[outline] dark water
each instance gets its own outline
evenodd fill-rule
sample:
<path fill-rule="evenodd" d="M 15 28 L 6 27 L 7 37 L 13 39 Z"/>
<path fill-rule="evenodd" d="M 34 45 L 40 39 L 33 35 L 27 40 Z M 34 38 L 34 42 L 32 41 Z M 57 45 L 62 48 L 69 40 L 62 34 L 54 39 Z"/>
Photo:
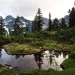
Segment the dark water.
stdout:
<path fill-rule="evenodd" d="M 41 52 L 35 54 L 29 55 L 11 55 L 7 54 L 7 53 L 3 48 L 0 53 L 0 64 L 5 65 L 3 66 L 9 65 L 13 68 L 17 70 L 17 71 L 30 70 L 38 69 L 42 69 L 46 70 L 52 68 L 50 69 L 58 70 L 62 70 L 62 67 L 61 69 L 60 65 L 64 60 L 68 58 L 68 54 L 66 53 L 61 52 L 47 51 L 49 50 Z"/>

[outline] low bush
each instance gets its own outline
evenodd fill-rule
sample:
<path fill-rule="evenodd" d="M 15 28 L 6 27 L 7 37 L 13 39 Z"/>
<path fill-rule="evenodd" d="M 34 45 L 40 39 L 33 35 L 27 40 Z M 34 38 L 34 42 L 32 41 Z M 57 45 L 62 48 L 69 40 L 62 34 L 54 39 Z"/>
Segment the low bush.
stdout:
<path fill-rule="evenodd" d="M 9 44 L 11 41 L 12 40 L 8 37 L 1 35 L 0 36 L 0 46 L 3 46 L 5 44 Z"/>

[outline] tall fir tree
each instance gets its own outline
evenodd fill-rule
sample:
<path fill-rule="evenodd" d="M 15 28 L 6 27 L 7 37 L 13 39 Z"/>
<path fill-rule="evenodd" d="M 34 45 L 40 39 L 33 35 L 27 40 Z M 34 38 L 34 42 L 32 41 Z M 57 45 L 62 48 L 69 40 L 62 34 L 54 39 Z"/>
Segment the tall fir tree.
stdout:
<path fill-rule="evenodd" d="M 38 8 L 38 11 L 33 22 L 33 30 L 35 31 L 39 31 L 43 28 L 40 28 L 43 26 L 43 22 L 41 10 L 42 9 Z"/>
<path fill-rule="evenodd" d="M 33 22 L 32 23 L 32 30 L 33 32 L 37 31 L 37 15 L 36 15 Z"/>
<path fill-rule="evenodd" d="M 50 31 L 52 28 L 52 23 L 51 18 L 51 14 L 49 12 L 49 24 L 48 22 L 49 25 L 48 30 Z"/>
<path fill-rule="evenodd" d="M 52 29 L 57 30 L 59 26 L 59 20 L 56 18 L 53 20 Z"/>
<path fill-rule="evenodd" d="M 0 17 L 0 34 L 3 35 L 5 34 L 4 24 L 3 23 L 3 19 L 1 15 Z"/>
<path fill-rule="evenodd" d="M 69 27 L 75 27 L 75 8 L 73 7 L 69 15 Z"/>
<path fill-rule="evenodd" d="M 14 28 L 14 32 L 17 36 L 20 32 L 21 26 L 20 28 L 20 23 L 19 18 L 21 18 L 17 16 L 15 20 Z"/>
<path fill-rule="evenodd" d="M 60 29 L 64 29 L 67 28 L 67 25 L 64 18 L 62 18 L 61 21 L 60 25 Z"/>

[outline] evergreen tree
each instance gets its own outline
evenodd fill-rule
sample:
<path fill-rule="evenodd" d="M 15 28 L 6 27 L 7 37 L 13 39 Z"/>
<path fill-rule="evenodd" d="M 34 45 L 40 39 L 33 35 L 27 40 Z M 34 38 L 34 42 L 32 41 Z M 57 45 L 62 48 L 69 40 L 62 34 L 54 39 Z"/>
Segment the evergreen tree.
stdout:
<path fill-rule="evenodd" d="M 53 20 L 52 29 L 57 30 L 59 26 L 59 20 L 56 18 Z"/>
<path fill-rule="evenodd" d="M 19 31 L 21 30 L 19 18 L 21 18 L 17 16 L 17 18 L 15 20 L 14 31 L 15 34 L 17 35 L 22 32 Z"/>
<path fill-rule="evenodd" d="M 32 21 L 32 32 L 34 32 L 34 21 Z"/>
<path fill-rule="evenodd" d="M 49 12 L 49 26 L 48 30 L 51 30 L 52 28 L 52 23 L 51 18 L 51 14 Z"/>
<path fill-rule="evenodd" d="M 43 26 L 43 21 L 42 16 L 41 9 L 39 8 L 37 13 L 33 22 L 33 28 L 34 26 L 33 30 L 36 31 L 40 31 L 42 26 Z"/>
<path fill-rule="evenodd" d="M 37 25 L 38 27 L 37 22 L 37 16 L 36 14 L 34 21 L 32 23 L 32 30 L 33 32 L 37 31 Z"/>
<path fill-rule="evenodd" d="M 62 18 L 61 21 L 60 25 L 60 29 L 64 29 L 68 27 L 67 26 L 64 18 Z"/>
<path fill-rule="evenodd" d="M 2 16 L 0 16 L 0 33 L 1 35 L 5 34 L 5 29 L 2 27 L 4 27 L 3 20 Z"/>
<path fill-rule="evenodd" d="M 69 15 L 69 27 L 75 27 L 75 8 L 73 7 Z"/>

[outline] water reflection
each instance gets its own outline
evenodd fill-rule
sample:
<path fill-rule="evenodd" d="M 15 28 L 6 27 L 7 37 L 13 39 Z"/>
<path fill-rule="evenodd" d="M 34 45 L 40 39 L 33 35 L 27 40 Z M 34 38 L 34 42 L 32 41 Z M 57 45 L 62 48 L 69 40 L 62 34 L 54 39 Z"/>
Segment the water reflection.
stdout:
<path fill-rule="evenodd" d="M 62 67 L 61 69 L 60 65 L 64 60 L 68 58 L 68 54 L 66 53 L 60 52 L 50 51 L 46 50 L 48 51 L 42 51 L 38 53 L 30 55 L 11 55 L 7 54 L 7 53 L 3 48 L 2 51 L 0 53 L 0 64 L 4 65 L 7 66 L 5 65 L 10 65 L 15 69 L 19 71 L 27 70 L 40 69 L 51 69 L 58 70 L 62 70 Z"/>
<path fill-rule="evenodd" d="M 7 66 L 5 65 L 10 65 L 17 70 L 20 71 L 34 69 L 38 69 L 38 67 L 34 58 L 34 57 L 33 53 L 32 55 L 24 55 L 26 56 L 18 55 L 8 55 L 4 49 L 1 51 L 0 64 Z"/>
<path fill-rule="evenodd" d="M 68 56 L 65 52 L 65 56 L 63 52 L 59 52 L 61 53 L 57 52 L 51 51 L 46 50 L 48 51 L 44 51 L 37 54 L 34 54 L 35 59 L 37 64 L 40 70 L 41 69 L 51 69 L 58 70 L 62 70 L 62 68 L 60 66 L 63 61 L 68 58 Z"/>

